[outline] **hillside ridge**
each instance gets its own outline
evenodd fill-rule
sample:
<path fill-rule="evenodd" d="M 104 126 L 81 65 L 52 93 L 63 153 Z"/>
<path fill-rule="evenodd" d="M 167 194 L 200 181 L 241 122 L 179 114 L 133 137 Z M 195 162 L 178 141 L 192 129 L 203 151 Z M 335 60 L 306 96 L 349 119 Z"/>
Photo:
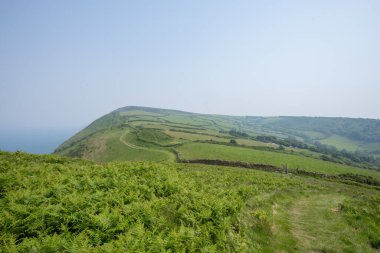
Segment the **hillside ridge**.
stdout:
<path fill-rule="evenodd" d="M 173 157 L 180 152 L 185 160 L 210 159 L 217 159 L 264 164 L 279 166 L 288 165 L 295 169 L 302 166 L 302 169 L 325 173 L 327 168 L 340 173 L 358 172 L 356 168 L 380 169 L 380 121 L 374 121 L 362 119 L 335 118 L 291 117 L 284 116 L 276 117 L 237 116 L 192 113 L 178 110 L 136 106 L 125 106 L 117 109 L 99 118 L 59 146 L 54 153 L 67 156 L 84 158 L 98 162 L 117 161 L 173 161 Z"/>
<path fill-rule="evenodd" d="M 192 112 L 185 110 L 181 110 L 166 108 L 162 108 L 146 106 L 132 105 L 127 105 L 129 106 L 124 106 L 114 110 L 109 113 L 126 111 L 131 110 L 142 110 L 156 112 L 162 111 L 163 112 L 170 112 L 190 114 L 209 116 L 207 115 L 234 117 L 243 117 L 266 118 L 306 118 L 329 119 L 341 119 L 364 120 L 368 120 L 379 121 L 380 123 L 380 119 L 373 118 L 357 117 L 335 116 L 309 116 L 297 115 L 299 116 L 293 115 L 283 115 L 261 116 L 247 114 L 245 115 L 234 115 L 214 113 L 208 113 Z"/>

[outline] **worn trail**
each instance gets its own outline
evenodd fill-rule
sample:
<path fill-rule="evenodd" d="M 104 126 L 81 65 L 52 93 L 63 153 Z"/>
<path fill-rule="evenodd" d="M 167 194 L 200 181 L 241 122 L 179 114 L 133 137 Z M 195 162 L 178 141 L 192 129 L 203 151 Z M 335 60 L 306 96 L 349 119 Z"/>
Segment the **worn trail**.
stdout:
<path fill-rule="evenodd" d="M 130 148 L 135 149 L 142 150 L 146 150 L 152 152 L 158 152 L 163 153 L 169 156 L 169 159 L 173 161 L 176 159 L 174 154 L 169 151 L 157 149 L 141 147 L 142 146 L 137 146 L 126 141 L 125 138 L 125 136 L 130 132 L 127 130 L 120 136 L 119 140 L 125 145 Z"/>
<path fill-rule="evenodd" d="M 351 252 L 367 252 L 368 248 L 366 249 L 362 248 L 360 235 L 355 232 L 353 228 L 348 225 L 341 214 L 340 205 L 344 200 L 345 196 L 343 195 L 329 194 L 318 195 L 320 194 L 301 198 L 296 200 L 289 210 L 285 211 L 289 219 L 291 236 L 297 241 L 297 247 L 300 252 L 346 252 L 347 250 Z"/>

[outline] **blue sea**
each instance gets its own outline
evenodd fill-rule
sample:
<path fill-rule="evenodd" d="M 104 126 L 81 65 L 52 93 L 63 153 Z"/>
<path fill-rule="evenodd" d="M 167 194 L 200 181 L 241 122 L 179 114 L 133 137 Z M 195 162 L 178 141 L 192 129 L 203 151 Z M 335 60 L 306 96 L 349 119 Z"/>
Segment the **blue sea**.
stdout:
<path fill-rule="evenodd" d="M 62 143 L 73 135 L 81 129 L 78 128 L 76 129 L 11 129 L 0 129 L 0 150 L 5 151 L 9 151 L 13 152 L 18 150 L 30 153 L 39 154 L 47 154 L 51 153 Z"/>

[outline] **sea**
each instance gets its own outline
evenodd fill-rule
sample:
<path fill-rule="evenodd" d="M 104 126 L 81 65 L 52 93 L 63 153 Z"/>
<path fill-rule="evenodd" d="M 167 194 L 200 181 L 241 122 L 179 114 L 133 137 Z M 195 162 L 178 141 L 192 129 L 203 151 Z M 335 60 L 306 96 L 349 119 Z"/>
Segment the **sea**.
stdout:
<path fill-rule="evenodd" d="M 42 129 L 33 129 L 28 128 L 24 129 L 0 129 L 0 150 L 13 152 L 20 151 L 37 154 L 49 154 L 53 152 L 57 147 L 80 130 L 80 128 L 72 129 L 55 129 L 50 128 Z"/>

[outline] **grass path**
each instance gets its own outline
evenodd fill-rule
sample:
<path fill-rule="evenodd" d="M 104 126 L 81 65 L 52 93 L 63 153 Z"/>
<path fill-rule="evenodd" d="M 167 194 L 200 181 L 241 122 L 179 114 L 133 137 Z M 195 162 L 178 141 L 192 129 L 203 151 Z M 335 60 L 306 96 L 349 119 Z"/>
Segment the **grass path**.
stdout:
<path fill-rule="evenodd" d="M 169 156 L 169 160 L 171 161 L 175 161 L 176 159 L 175 155 L 171 152 L 166 150 L 159 149 L 147 148 L 139 146 L 137 146 L 126 141 L 125 139 L 125 135 L 129 133 L 129 132 L 127 129 L 120 137 L 119 139 L 120 141 L 121 142 L 128 147 L 133 149 L 144 150 L 151 152 L 158 152 L 163 153 Z"/>
<path fill-rule="evenodd" d="M 149 150 L 146 148 L 137 146 L 132 144 L 128 142 L 123 139 L 128 132 L 129 134 L 129 131 L 127 130 L 120 136 L 119 140 L 125 145 L 130 148 L 136 149 L 140 149 Z"/>
<path fill-rule="evenodd" d="M 351 227 L 345 221 L 341 214 L 340 205 L 344 200 L 345 195 L 324 194 L 322 195 L 314 195 L 307 197 L 303 197 L 295 201 L 291 207 L 287 210 L 282 210 L 282 212 L 286 212 L 288 219 L 290 229 L 290 235 L 295 239 L 297 251 L 302 252 L 373 252 L 369 245 L 366 248 L 365 238 L 363 238 Z"/>

